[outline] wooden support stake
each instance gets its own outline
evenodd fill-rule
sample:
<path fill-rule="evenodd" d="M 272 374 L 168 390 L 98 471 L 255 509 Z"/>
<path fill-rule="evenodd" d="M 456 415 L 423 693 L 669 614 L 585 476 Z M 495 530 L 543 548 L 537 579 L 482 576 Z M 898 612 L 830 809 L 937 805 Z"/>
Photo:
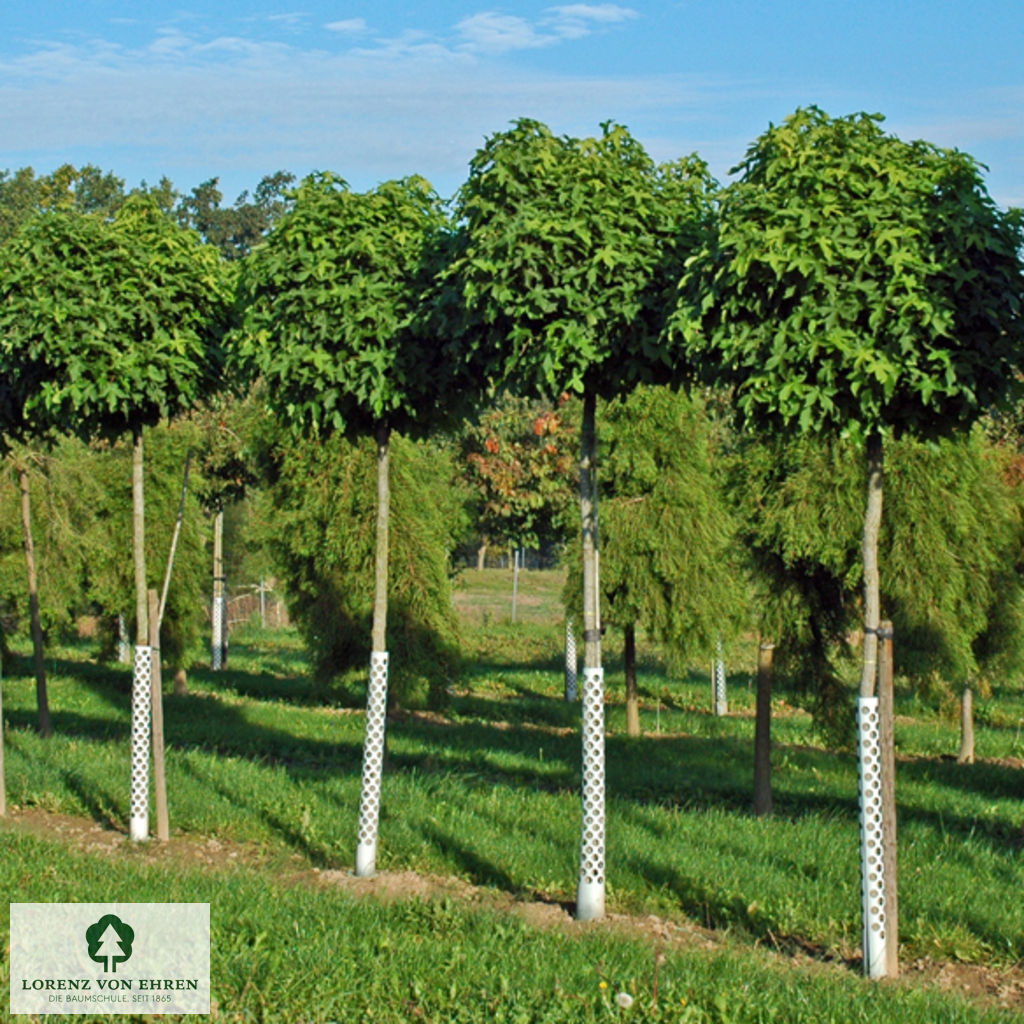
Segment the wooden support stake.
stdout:
<path fill-rule="evenodd" d="M 771 762 L 770 758 L 771 744 L 771 700 L 774 644 L 763 640 L 759 645 L 757 679 L 754 760 L 754 812 L 758 817 L 772 814 Z"/>
<path fill-rule="evenodd" d="M 2 691 L 2 668 L 0 668 L 0 816 L 6 816 L 6 789 L 4 769 L 4 741 L 5 743 L 3 716 Z"/>

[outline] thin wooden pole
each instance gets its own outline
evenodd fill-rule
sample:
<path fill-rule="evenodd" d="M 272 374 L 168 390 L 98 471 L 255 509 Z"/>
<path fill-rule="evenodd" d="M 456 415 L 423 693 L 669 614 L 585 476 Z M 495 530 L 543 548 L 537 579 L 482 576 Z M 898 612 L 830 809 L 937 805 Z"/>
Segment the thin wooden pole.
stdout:
<path fill-rule="evenodd" d="M 156 834 L 158 840 L 165 841 L 169 840 L 169 821 L 166 790 L 164 751 L 164 736 L 160 642 L 160 619 L 159 598 L 155 589 L 149 589 L 148 602 L 150 637 L 152 656 L 151 690 L 152 694 L 152 735 L 153 781 L 156 818 Z"/>
<path fill-rule="evenodd" d="M 757 675 L 754 761 L 754 813 L 759 817 L 772 814 L 771 753 L 771 703 L 774 645 L 769 641 L 763 641 L 759 644 Z"/>
<path fill-rule="evenodd" d="M 172 537 L 161 594 L 158 607 L 158 625 L 161 626 L 165 611 L 168 592 L 176 551 L 184 516 L 186 504 L 191 459 L 192 454 L 190 450 L 185 458 L 184 475 L 180 502 Z"/>
<path fill-rule="evenodd" d="M 6 790 L 4 766 L 4 755 L 5 733 L 4 726 L 2 692 L 3 688 L 2 675 L 2 666 L 0 666 L 0 816 L 6 816 Z"/>

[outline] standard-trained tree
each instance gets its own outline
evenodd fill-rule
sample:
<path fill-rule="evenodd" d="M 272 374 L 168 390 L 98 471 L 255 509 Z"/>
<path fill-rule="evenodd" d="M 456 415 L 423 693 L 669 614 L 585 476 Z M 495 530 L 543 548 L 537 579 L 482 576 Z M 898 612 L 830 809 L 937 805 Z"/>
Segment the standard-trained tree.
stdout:
<path fill-rule="evenodd" d="M 220 360 L 219 339 L 228 325 L 229 294 L 219 255 L 191 232 L 177 226 L 149 199 L 135 196 L 124 203 L 113 220 L 73 213 L 42 213 L 28 222 L 0 253 L 0 371 L 13 384 L 26 421 L 36 432 L 114 437 L 129 432 L 133 439 L 133 543 L 136 589 L 136 669 L 133 687 L 133 772 L 131 834 L 136 840 L 148 835 L 148 688 L 151 666 L 144 545 L 143 428 L 192 406 L 217 383 Z"/>
<path fill-rule="evenodd" d="M 587 920 L 603 917 L 605 892 L 603 678 L 599 600 L 595 411 L 598 395 L 617 395 L 637 382 L 668 374 L 669 364 L 658 343 L 668 294 L 707 225 L 710 180 L 705 165 L 694 158 L 659 168 L 625 128 L 607 123 L 600 138 L 557 137 L 544 125 L 526 118 L 490 139 L 471 161 L 470 173 L 457 198 L 457 217 L 463 226 L 462 240 L 450 273 L 466 303 L 466 334 L 483 360 L 516 388 L 556 395 L 567 390 L 583 395 L 580 478 L 583 563 L 584 621 L 583 826 L 577 917 Z"/>
<path fill-rule="evenodd" d="M 882 513 L 884 437 L 905 434 L 936 435 L 970 423 L 985 409 L 1003 399 L 1015 377 L 1024 338 L 1020 230 L 988 198 L 978 165 L 969 156 L 921 142 L 907 143 L 883 132 L 879 115 L 862 114 L 836 119 L 813 107 L 798 111 L 779 126 L 772 126 L 752 145 L 739 169 L 743 175 L 721 198 L 717 233 L 687 267 L 673 324 L 682 358 L 702 364 L 710 378 L 734 388 L 736 408 L 746 421 L 778 430 L 848 436 L 862 442 L 867 466 L 867 499 L 863 524 L 863 658 L 860 688 L 862 824 L 865 971 L 874 978 L 885 972 L 884 882 L 873 846 L 878 771 L 874 751 L 879 604 L 878 536 Z"/>
<path fill-rule="evenodd" d="M 90 165 L 78 170 L 66 163 L 49 175 L 37 178 L 31 168 L 21 169 L 12 176 L 5 172 L 0 173 L 0 245 L 11 238 L 30 217 L 44 210 L 58 210 L 99 213 L 105 216 L 112 216 L 124 199 L 123 181 Z M 39 729 L 44 737 L 52 732 L 49 713 L 34 538 L 32 527 L 30 465 L 37 460 L 31 448 L 20 446 L 11 450 L 11 458 L 19 479 L 25 567 L 27 572 L 29 611 L 36 685 Z M 5 438 L 1 447 L 8 448 L 12 436 L 20 436 L 30 446 L 44 441 L 32 423 L 26 422 L 16 401 L 0 408 L 0 430 Z"/>
<path fill-rule="evenodd" d="M 238 358 L 263 380 L 268 398 L 282 419 L 302 433 L 326 435 L 335 431 L 374 436 L 377 448 L 377 494 L 375 592 L 356 873 L 362 877 L 375 872 L 387 695 L 388 656 L 387 635 L 389 492 L 389 442 L 392 431 L 411 432 L 424 429 L 442 413 L 455 410 L 460 386 L 451 376 L 441 341 L 432 333 L 430 296 L 449 238 L 448 220 L 438 197 L 424 179 L 417 177 L 383 183 L 370 193 L 355 193 L 338 177 L 322 174 L 308 177 L 298 189 L 293 208 L 248 260 L 241 283 L 246 318 L 238 339 Z"/>

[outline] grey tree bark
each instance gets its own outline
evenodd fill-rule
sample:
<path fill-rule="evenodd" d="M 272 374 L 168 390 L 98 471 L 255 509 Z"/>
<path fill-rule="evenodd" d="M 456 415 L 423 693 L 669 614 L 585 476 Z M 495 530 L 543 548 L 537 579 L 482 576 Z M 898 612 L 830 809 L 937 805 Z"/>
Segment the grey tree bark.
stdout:
<path fill-rule="evenodd" d="M 146 577 L 145 540 L 144 460 L 143 427 L 136 427 L 133 433 L 132 488 L 133 506 L 133 554 L 136 603 L 136 645 L 145 647 L 149 642 L 148 591 Z"/>
<path fill-rule="evenodd" d="M 878 669 L 878 632 L 880 617 L 880 577 L 878 557 L 878 543 L 882 517 L 883 501 L 883 458 L 882 437 L 877 433 L 872 433 L 867 440 L 867 499 L 864 520 L 862 548 L 864 596 L 864 629 L 862 671 L 859 692 L 861 697 L 870 697 L 875 694 Z"/>

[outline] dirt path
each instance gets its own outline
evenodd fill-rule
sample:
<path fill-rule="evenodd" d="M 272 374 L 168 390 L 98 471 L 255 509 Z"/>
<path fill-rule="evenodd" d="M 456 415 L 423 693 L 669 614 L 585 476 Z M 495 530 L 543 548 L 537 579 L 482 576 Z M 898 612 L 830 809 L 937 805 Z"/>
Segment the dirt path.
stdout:
<path fill-rule="evenodd" d="M 339 888 L 351 894 L 387 901 L 449 897 L 475 907 L 514 913 L 533 927 L 578 932 L 583 929 L 608 928 L 620 934 L 650 942 L 658 952 L 677 949 L 741 949 L 750 944 L 688 922 L 666 920 L 653 915 L 608 914 L 603 923 L 580 924 L 571 917 L 571 907 L 550 901 L 523 899 L 489 888 L 480 888 L 458 878 L 424 875 L 409 871 L 384 871 L 368 879 L 358 879 L 349 871 L 312 868 L 303 857 L 253 842 L 243 843 L 195 835 L 174 836 L 169 842 L 129 843 L 126 834 L 85 818 L 27 808 L 12 808 L 0 822 L 0 830 L 27 833 L 49 841 L 59 842 L 85 853 L 117 860 L 142 858 L 154 863 L 172 863 L 179 868 L 207 870 L 238 869 L 271 872 L 278 883 Z M 921 959 L 903 964 L 900 979 L 882 983 L 913 987 L 934 986 L 944 991 L 956 992 L 982 1004 L 1024 1014 L 1024 970 L 1020 965 L 1004 969 L 961 963 Z M 780 941 L 774 946 L 762 944 L 760 951 L 799 970 L 859 972 L 859 959 L 833 960 L 808 946 Z"/>

